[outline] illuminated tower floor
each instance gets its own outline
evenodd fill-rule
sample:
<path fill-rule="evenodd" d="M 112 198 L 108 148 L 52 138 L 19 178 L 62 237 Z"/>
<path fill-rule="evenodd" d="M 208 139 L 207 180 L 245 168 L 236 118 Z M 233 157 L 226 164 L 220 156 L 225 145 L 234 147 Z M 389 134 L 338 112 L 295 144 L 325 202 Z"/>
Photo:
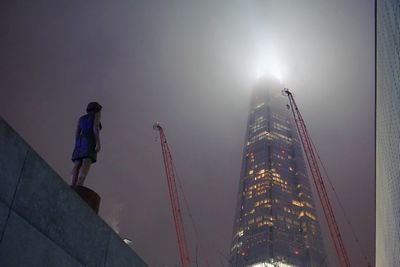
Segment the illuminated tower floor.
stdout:
<path fill-rule="evenodd" d="M 281 93 L 282 88 L 278 83 L 272 80 L 261 81 L 254 89 L 252 94 L 243 156 L 231 249 L 231 263 L 236 267 L 261 267 L 266 266 L 277 267 L 312 267 L 327 266 L 321 234 L 307 172 L 295 126 L 290 116 L 286 99 Z"/>

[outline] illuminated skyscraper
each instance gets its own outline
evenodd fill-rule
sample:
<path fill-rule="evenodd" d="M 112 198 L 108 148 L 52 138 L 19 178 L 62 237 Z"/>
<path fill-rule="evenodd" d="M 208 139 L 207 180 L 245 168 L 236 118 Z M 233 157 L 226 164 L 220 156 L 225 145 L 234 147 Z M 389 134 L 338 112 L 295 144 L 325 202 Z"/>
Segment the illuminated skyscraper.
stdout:
<path fill-rule="evenodd" d="M 376 95 L 376 266 L 385 267 L 400 266 L 400 2 L 397 0 L 377 0 L 376 45 L 377 90 Z"/>
<path fill-rule="evenodd" d="M 276 80 L 264 80 L 255 87 L 252 93 L 243 157 L 231 250 L 231 264 L 236 267 L 293 267 L 312 267 L 327 266 L 321 234 L 306 168 L 295 124 L 292 120 L 287 105 L 287 99 L 281 93 L 282 88 Z"/>

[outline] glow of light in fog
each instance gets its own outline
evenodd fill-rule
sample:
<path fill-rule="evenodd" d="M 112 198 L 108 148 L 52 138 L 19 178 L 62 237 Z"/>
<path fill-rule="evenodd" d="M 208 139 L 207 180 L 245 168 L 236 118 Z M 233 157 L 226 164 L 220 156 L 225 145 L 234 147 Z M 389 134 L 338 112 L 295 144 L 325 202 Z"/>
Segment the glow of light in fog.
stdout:
<path fill-rule="evenodd" d="M 283 80 L 281 68 L 278 66 L 268 67 L 270 68 L 265 67 L 260 64 L 257 68 L 255 74 L 255 78 L 258 79 L 259 79 L 266 75 L 270 75 L 276 78 L 282 83 L 282 79 Z"/>
<path fill-rule="evenodd" d="M 278 54 L 277 50 L 271 47 L 269 48 L 264 48 L 260 46 L 255 56 L 254 69 L 254 73 L 255 79 L 259 79 L 266 75 L 270 75 L 278 79 L 282 84 L 283 78 L 283 72 L 284 68 Z"/>

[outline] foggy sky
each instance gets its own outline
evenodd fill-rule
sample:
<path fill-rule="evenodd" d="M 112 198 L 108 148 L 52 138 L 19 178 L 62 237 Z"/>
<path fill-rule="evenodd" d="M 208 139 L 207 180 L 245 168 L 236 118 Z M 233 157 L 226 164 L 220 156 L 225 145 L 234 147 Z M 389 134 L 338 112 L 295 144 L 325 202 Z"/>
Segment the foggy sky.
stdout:
<path fill-rule="evenodd" d="M 87 103 L 96 99 L 103 105 L 102 124 L 102 150 L 88 176 L 86 185 L 97 191 L 102 197 L 100 216 L 119 231 L 120 235 L 133 240 L 131 246 L 152 267 L 174 266 L 179 263 L 178 250 L 159 143 L 152 128 L 154 122 L 159 120 L 164 127 L 178 173 L 212 266 L 229 266 L 220 254 L 228 255 L 229 251 L 251 88 L 256 81 L 257 66 L 274 62 L 280 65 L 284 85 L 292 90 L 311 135 L 368 257 L 374 262 L 375 209 L 374 202 L 374 1 L 316 1 L 131 1 L 1 1 L 0 9 L 0 113 L 69 184 L 76 120 L 83 114 Z M 334 199 L 335 210 L 353 266 L 366 266 Z M 193 259 L 196 245 L 186 213 L 185 224 Z M 324 234 L 332 266 L 336 266 L 329 237 Z M 199 266 L 204 266 L 204 253 L 199 252 Z"/>

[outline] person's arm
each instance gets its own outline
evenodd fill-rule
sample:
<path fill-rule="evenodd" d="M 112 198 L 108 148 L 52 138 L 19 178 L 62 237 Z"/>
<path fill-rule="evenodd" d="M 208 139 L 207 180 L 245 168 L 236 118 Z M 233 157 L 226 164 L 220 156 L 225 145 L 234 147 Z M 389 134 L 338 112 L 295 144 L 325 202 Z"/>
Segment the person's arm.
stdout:
<path fill-rule="evenodd" d="M 95 118 L 93 128 L 93 130 L 95 137 L 96 144 L 95 149 L 96 152 L 99 152 L 101 148 L 100 139 L 100 113 L 98 112 L 96 113 L 95 114 Z"/>
<path fill-rule="evenodd" d="M 78 121 L 75 134 L 75 140 L 79 137 L 80 133 L 80 126 L 79 128 L 80 124 L 80 120 L 78 120 Z"/>

